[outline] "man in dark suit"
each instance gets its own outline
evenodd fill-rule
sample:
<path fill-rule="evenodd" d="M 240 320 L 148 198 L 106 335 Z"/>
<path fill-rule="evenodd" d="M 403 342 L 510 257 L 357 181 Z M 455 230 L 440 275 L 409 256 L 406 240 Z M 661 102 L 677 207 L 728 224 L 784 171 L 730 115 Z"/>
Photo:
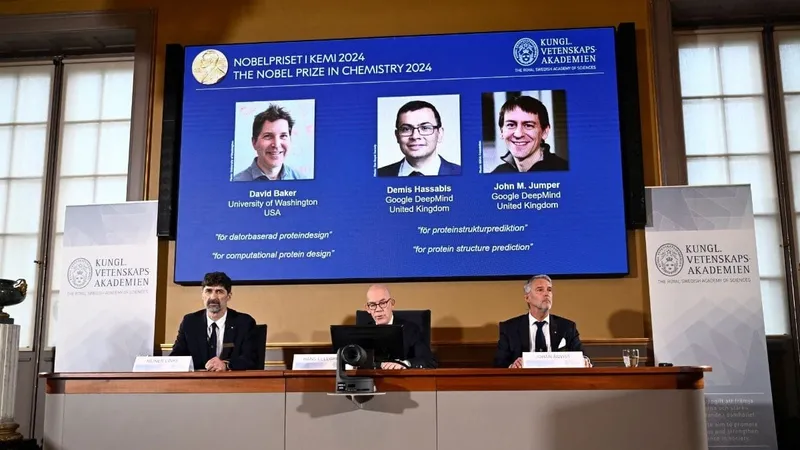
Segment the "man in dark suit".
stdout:
<path fill-rule="evenodd" d="M 405 104 L 397 111 L 395 137 L 402 153 L 405 155 L 404 159 L 378 169 L 377 174 L 382 177 L 389 176 L 436 176 L 461 175 L 461 166 L 448 161 L 438 155 L 437 148 L 444 138 L 444 130 L 439 112 L 430 102 L 415 100 Z"/>
<path fill-rule="evenodd" d="M 524 297 L 530 311 L 523 315 L 512 318 L 499 324 L 499 337 L 494 362 L 494 367 L 522 368 L 522 352 L 529 352 L 584 351 L 575 322 L 549 313 L 553 303 L 552 281 L 548 275 L 536 275 L 527 281 L 524 287 Z M 585 357 L 586 366 L 591 368 L 591 362 Z"/>
<path fill-rule="evenodd" d="M 372 317 L 370 324 L 379 325 L 400 325 L 403 329 L 404 351 L 404 360 L 400 362 L 381 362 L 381 369 L 430 368 L 438 368 L 438 363 L 428 343 L 424 341 L 422 331 L 418 325 L 412 322 L 396 317 L 393 313 L 395 302 L 386 286 L 380 285 L 373 285 L 368 289 L 367 296 L 366 309 Z"/>
<path fill-rule="evenodd" d="M 205 275 L 202 285 L 202 297 L 205 309 L 185 315 L 180 325 L 177 337 L 173 345 L 170 356 L 191 356 L 196 370 L 220 371 L 264 369 L 256 367 L 257 352 L 265 349 L 258 349 L 255 340 L 256 321 L 249 315 L 226 307 L 232 295 L 232 281 L 224 272 L 212 272 Z"/>

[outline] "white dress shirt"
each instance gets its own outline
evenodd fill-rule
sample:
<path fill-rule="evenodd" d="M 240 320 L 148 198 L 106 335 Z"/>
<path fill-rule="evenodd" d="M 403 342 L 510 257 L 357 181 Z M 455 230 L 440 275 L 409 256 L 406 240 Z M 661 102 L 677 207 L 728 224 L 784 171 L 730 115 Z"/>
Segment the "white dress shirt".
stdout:
<path fill-rule="evenodd" d="M 539 321 L 529 313 L 529 321 L 530 351 L 534 353 L 536 349 L 535 342 L 535 338 L 538 327 L 535 322 Z M 546 323 L 542 327 L 542 331 L 544 335 L 547 346 L 547 350 L 548 352 L 552 351 L 551 338 L 549 331 L 549 314 L 542 320 Z"/>
<path fill-rule="evenodd" d="M 212 323 L 216 322 L 217 326 L 217 334 L 216 357 L 220 356 L 222 350 L 223 344 L 227 312 L 220 318 L 218 320 L 214 321 L 206 315 L 207 321 L 207 337 L 211 338 L 210 337 L 212 332 Z"/>
<path fill-rule="evenodd" d="M 441 160 L 438 155 L 434 155 L 422 168 L 415 168 L 404 158 L 399 170 L 398 176 L 409 176 L 412 172 L 416 171 L 426 176 L 438 176 L 441 164 Z"/>

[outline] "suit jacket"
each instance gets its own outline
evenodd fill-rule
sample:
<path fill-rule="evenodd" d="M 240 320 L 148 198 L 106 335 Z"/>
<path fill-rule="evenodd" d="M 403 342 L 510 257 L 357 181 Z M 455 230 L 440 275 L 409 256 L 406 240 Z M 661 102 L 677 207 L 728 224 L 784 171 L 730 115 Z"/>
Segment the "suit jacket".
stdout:
<path fill-rule="evenodd" d="M 530 352 L 531 342 L 529 314 L 527 313 L 499 323 L 499 337 L 494 360 L 494 367 L 509 367 L 517 358 L 521 357 L 523 352 Z M 550 314 L 549 321 L 550 340 L 552 351 L 584 351 L 575 322 L 556 315 Z M 560 349 L 558 347 L 562 339 L 566 339 L 566 346 Z"/>
<path fill-rule="evenodd" d="M 441 162 L 438 174 L 438 176 L 459 175 L 461 174 L 461 166 L 450 162 L 439 156 Z M 377 169 L 377 175 L 381 177 L 398 176 L 403 159 L 397 162 Z"/>
<path fill-rule="evenodd" d="M 403 330 L 404 352 L 404 359 L 410 363 L 411 368 L 438 368 L 438 362 L 429 345 L 424 341 L 422 331 L 418 325 L 412 322 L 394 316 L 393 324 L 402 326 Z M 374 320 L 370 318 L 368 325 L 375 325 Z"/>
<path fill-rule="evenodd" d="M 225 331 L 223 337 L 223 347 L 219 358 L 229 362 L 230 370 L 248 370 L 263 369 L 263 367 L 256 367 L 258 345 L 255 341 L 256 322 L 250 315 L 228 308 L 225 324 Z M 173 345 L 170 356 L 192 356 L 195 370 L 204 370 L 207 362 L 216 355 L 209 354 L 206 310 L 200 310 L 184 316 L 179 328 L 177 337 Z"/>

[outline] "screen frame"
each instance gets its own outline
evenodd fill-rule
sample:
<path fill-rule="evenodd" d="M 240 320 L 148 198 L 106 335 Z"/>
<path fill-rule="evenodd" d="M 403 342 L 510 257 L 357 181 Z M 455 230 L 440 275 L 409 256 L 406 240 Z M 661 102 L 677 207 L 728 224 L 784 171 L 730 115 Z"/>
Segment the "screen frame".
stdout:
<path fill-rule="evenodd" d="M 620 26 L 634 26 L 635 24 L 625 22 L 617 25 L 597 26 L 540 28 L 535 29 L 525 28 L 467 32 L 431 33 L 383 35 L 264 41 L 246 41 L 230 43 L 198 44 L 184 45 L 181 61 L 185 70 L 187 64 L 186 49 L 211 47 L 222 48 L 230 46 L 251 45 L 325 42 L 401 38 L 432 37 L 510 33 L 585 30 L 613 30 L 614 63 L 616 69 L 618 126 L 620 161 L 622 169 L 622 178 L 621 183 L 623 200 L 622 220 L 626 236 L 624 240 L 627 270 L 619 272 L 588 273 L 561 273 L 541 271 L 555 280 L 580 279 L 618 279 L 631 275 L 634 263 L 631 252 L 632 225 L 629 218 L 629 210 L 635 199 L 631 199 L 630 192 L 632 188 L 628 183 L 630 169 L 626 163 L 626 150 L 630 144 L 627 140 L 631 138 L 622 132 L 628 123 L 636 122 L 635 126 L 640 126 L 641 112 L 635 115 L 625 114 L 621 107 L 624 93 L 619 84 L 619 69 L 628 55 L 619 55 Z M 232 285 L 247 286 L 317 285 L 324 284 L 328 285 L 379 282 L 425 282 L 480 281 L 516 281 L 529 279 L 534 273 L 515 272 L 502 275 L 429 276 L 419 277 L 380 277 L 328 278 L 306 279 L 249 280 L 243 279 L 233 280 Z M 180 286 L 200 286 L 203 280 L 191 281 L 177 281 L 175 268 L 177 264 L 177 247 L 179 239 L 178 212 L 180 208 L 180 181 L 176 181 L 176 187 L 171 193 L 176 197 L 176 207 L 172 210 L 176 222 L 172 265 L 173 269 L 172 282 Z M 177 115 L 182 118 L 184 105 L 182 100 Z M 182 146 L 175 150 L 178 159 L 183 150 Z M 175 178 L 180 174 L 180 162 L 174 173 Z M 179 137 L 183 129 L 179 128 L 175 131 Z"/>

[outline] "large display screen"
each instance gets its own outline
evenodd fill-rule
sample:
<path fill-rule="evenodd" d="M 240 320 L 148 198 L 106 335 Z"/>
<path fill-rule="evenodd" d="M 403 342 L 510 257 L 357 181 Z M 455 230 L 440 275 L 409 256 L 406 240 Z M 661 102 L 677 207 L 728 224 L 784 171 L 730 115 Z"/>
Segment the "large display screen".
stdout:
<path fill-rule="evenodd" d="M 508 32 L 186 47 L 178 195 L 175 276 L 176 283 L 197 283 L 209 271 L 224 271 L 238 282 L 305 282 L 314 281 L 508 277 L 542 273 L 558 276 L 616 275 L 628 273 L 615 50 L 615 29 L 607 28 Z"/>

